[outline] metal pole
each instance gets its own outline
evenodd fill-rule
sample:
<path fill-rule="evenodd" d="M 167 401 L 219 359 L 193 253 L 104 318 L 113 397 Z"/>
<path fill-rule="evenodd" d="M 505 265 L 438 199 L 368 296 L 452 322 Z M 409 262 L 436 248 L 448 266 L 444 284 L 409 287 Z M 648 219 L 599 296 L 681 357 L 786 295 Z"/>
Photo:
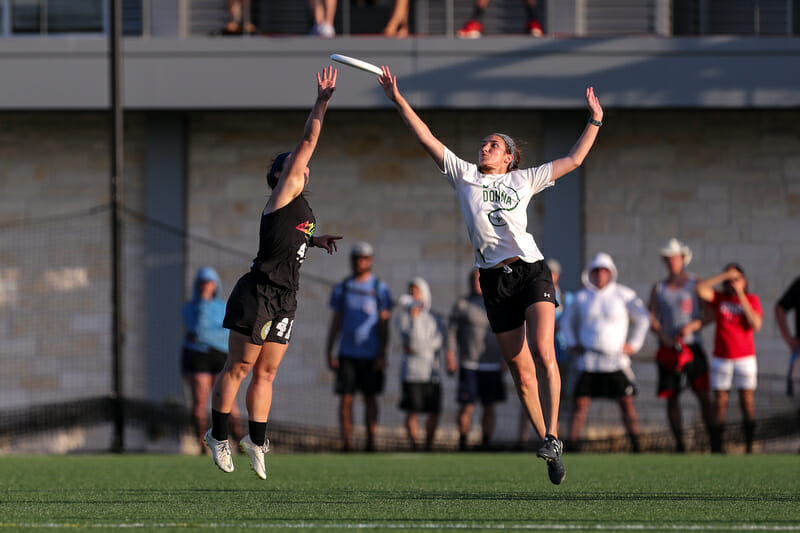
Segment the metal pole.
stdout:
<path fill-rule="evenodd" d="M 124 421 L 122 379 L 122 313 L 123 303 L 121 290 L 122 284 L 122 224 L 121 215 L 123 175 L 123 116 L 121 86 L 121 0 L 111 0 L 109 42 L 110 105 L 111 111 L 110 174 L 111 216 L 111 240 L 112 256 L 111 260 L 112 280 L 112 395 L 114 418 L 114 434 L 111 451 L 118 453 L 124 451 Z"/>

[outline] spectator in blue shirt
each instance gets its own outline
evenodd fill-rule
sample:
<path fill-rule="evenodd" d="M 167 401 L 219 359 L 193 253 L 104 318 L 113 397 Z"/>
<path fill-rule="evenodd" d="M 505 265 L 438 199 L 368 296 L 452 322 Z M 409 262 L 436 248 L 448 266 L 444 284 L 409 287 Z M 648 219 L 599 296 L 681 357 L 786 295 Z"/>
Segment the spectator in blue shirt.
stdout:
<path fill-rule="evenodd" d="M 339 417 L 343 451 L 351 450 L 352 425 L 352 405 L 356 392 L 362 392 L 365 403 L 365 423 L 367 431 L 367 451 L 374 450 L 378 418 L 377 396 L 383 392 L 386 356 L 392 301 L 389 288 L 372 273 L 373 257 L 373 247 L 364 241 L 354 244 L 351 253 L 352 274 L 333 289 L 329 305 L 333 311 L 326 344 L 326 355 L 329 368 L 336 372 L 335 393 L 340 396 Z M 333 355 L 338 340 L 338 356 Z"/>
<path fill-rule="evenodd" d="M 224 366 L 228 350 L 228 330 L 222 327 L 227 302 L 219 298 L 221 284 L 219 276 L 213 268 L 206 266 L 198 270 L 193 287 L 193 298 L 184 304 L 182 312 L 186 333 L 182 349 L 181 369 L 185 381 L 190 388 L 192 404 L 191 408 L 192 422 L 203 452 L 206 448 L 203 439 L 208 423 L 208 401 L 211 390 L 218 374 Z M 238 408 L 234 405 L 230 422 L 236 441 L 240 440 L 239 415 Z"/>

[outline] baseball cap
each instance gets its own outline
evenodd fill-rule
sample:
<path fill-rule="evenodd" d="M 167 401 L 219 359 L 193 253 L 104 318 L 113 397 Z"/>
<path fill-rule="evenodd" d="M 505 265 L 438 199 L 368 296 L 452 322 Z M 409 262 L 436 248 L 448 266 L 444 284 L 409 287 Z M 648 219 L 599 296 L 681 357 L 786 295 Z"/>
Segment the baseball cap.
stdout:
<path fill-rule="evenodd" d="M 373 247 L 367 242 L 363 241 L 359 241 L 354 244 L 351 250 L 351 256 L 356 256 L 360 257 L 369 256 L 373 256 L 374 252 Z"/>

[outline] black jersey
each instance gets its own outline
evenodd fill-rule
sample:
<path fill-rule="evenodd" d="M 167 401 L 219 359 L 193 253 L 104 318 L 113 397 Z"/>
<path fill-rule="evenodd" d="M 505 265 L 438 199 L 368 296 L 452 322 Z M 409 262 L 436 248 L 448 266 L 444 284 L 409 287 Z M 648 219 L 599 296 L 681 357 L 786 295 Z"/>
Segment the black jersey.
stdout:
<path fill-rule="evenodd" d="M 259 233 L 259 252 L 253 263 L 253 268 L 263 273 L 271 284 L 288 289 L 297 290 L 299 286 L 299 270 L 305 258 L 310 239 L 315 229 L 315 218 L 311 209 L 304 197 L 300 195 L 288 204 L 268 214 L 262 214 Z"/>

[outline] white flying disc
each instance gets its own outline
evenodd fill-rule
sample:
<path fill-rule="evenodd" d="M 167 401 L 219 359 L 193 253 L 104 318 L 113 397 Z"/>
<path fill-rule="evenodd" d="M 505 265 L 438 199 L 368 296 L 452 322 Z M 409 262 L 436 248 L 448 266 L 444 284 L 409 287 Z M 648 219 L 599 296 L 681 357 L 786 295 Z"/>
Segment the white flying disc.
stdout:
<path fill-rule="evenodd" d="M 382 70 L 377 66 L 362 60 L 355 58 L 339 54 L 333 54 L 329 57 L 334 61 L 380 76 L 382 75 Z"/>

